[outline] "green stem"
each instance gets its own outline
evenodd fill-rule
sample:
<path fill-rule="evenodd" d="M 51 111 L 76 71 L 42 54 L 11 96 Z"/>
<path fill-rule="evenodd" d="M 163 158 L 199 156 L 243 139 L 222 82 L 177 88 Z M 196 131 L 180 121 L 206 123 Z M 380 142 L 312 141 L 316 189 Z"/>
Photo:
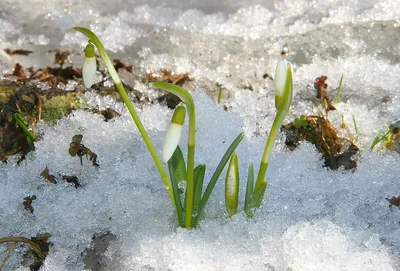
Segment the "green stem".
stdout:
<path fill-rule="evenodd" d="M 288 112 L 288 109 L 284 109 L 282 110 L 278 110 L 271 129 L 265 148 L 259 170 L 256 183 L 255 186 L 254 191 L 258 190 L 261 186 L 265 177 L 266 172 L 268 167 L 270 155 L 271 155 L 275 140 L 282 124 Z M 265 190 L 263 194 L 262 192 L 262 197 L 264 196 Z"/>
<path fill-rule="evenodd" d="M 171 200 L 174 205 L 175 201 L 170 181 L 161 161 L 148 134 L 145 129 L 132 104 L 125 89 L 124 88 L 116 70 L 115 69 L 109 56 L 107 52 L 101 42 L 95 34 L 91 31 L 85 28 L 81 27 L 74 27 L 73 29 L 82 33 L 88 37 L 92 43 L 96 46 L 103 61 L 120 94 L 123 101 L 127 107 L 142 137 L 153 159 L 162 179 L 167 190 Z"/>
<path fill-rule="evenodd" d="M 194 186 L 195 188 L 194 179 L 194 159 L 195 147 L 189 145 L 188 148 L 188 153 L 187 174 L 187 186 L 185 198 L 185 227 L 187 228 L 191 228 L 192 226 L 193 203 L 194 201 Z"/>
<path fill-rule="evenodd" d="M 185 228 L 191 228 L 192 226 L 193 200 L 194 202 L 194 159 L 195 155 L 196 135 L 196 128 L 195 107 L 194 102 L 191 96 L 187 102 L 189 118 L 189 130 L 188 143 L 187 178 L 187 187 L 185 199 Z"/>

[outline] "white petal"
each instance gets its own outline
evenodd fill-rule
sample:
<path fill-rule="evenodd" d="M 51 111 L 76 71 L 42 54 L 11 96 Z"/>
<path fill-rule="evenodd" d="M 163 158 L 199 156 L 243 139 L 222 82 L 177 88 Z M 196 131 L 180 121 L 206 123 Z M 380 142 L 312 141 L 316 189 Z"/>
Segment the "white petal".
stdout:
<path fill-rule="evenodd" d="M 93 84 L 96 73 L 96 61 L 95 57 L 90 57 L 92 58 L 85 58 L 82 70 L 82 73 L 84 84 L 86 88 L 90 88 L 92 85 Z"/>
<path fill-rule="evenodd" d="M 288 64 L 286 60 L 280 60 L 277 65 L 275 75 L 274 81 L 275 87 L 275 95 L 278 96 L 283 96 L 285 88 L 287 74 Z"/>
<path fill-rule="evenodd" d="M 183 126 L 178 124 L 172 123 L 169 126 L 164 139 L 163 152 L 163 160 L 164 162 L 168 162 L 168 161 L 172 156 L 179 143 L 183 128 Z"/>

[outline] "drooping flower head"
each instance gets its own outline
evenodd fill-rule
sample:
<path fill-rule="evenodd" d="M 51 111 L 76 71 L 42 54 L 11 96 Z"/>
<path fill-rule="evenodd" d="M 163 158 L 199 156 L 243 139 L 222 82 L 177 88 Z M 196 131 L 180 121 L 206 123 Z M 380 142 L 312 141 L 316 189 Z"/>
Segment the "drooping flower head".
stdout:
<path fill-rule="evenodd" d="M 185 119 L 186 113 L 186 107 L 181 105 L 176 107 L 170 124 L 168 128 L 164 139 L 163 152 L 163 158 L 164 162 L 168 162 L 168 161 L 172 156 L 179 143 L 181 136 L 183 128 L 183 124 Z"/>
<path fill-rule="evenodd" d="M 85 58 L 84 63 L 82 69 L 82 73 L 84 84 L 86 88 L 90 88 L 93 84 L 96 73 L 96 62 L 94 45 L 90 42 L 86 45 L 85 52 Z"/>

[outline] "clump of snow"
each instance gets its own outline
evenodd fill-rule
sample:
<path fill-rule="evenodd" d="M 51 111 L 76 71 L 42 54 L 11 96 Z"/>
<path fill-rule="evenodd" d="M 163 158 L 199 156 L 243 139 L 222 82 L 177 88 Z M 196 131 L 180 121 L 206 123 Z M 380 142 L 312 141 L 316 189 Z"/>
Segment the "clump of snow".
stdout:
<path fill-rule="evenodd" d="M 394 270 L 387 251 L 382 246 L 376 236 L 371 236 L 361 247 L 356 245 L 348 238 L 346 230 L 341 228 L 329 221 L 324 220 L 320 221 L 315 221 L 299 223 L 289 228 L 283 236 L 283 243 L 285 258 L 289 267 L 294 270 L 367 270 L 374 266 L 382 270 Z"/>
<path fill-rule="evenodd" d="M 302 114 L 316 115 L 314 79 L 322 75 L 328 75 L 329 95 L 333 96 L 343 73 L 344 84 L 336 112 L 330 112 L 329 118 L 338 131 L 343 117 L 361 150 L 356 171 L 334 171 L 323 168 L 322 157 L 311 144 L 303 143 L 293 153 L 286 149 L 281 138 L 274 149 L 267 174 L 269 185 L 262 207 L 253 219 L 248 219 L 242 212 L 230 219 L 225 215 L 223 175 L 216 186 L 199 227 L 194 230 L 178 229 L 173 207 L 152 160 L 125 106 L 111 97 L 103 97 L 92 91 L 85 93 L 88 106 L 102 109 L 112 108 L 122 115 L 105 123 L 102 116 L 79 110 L 53 124 L 39 123 L 38 129 L 41 139 L 35 143 L 36 150 L 18 165 L 16 156 L 0 166 L 0 237 L 13 236 L 31 237 L 41 232 L 51 232 L 52 247 L 42 270 L 85 270 L 82 253 L 90 246 L 94 233 L 109 233 L 116 237 L 102 255 L 102 270 L 395 270 L 399 270 L 400 232 L 400 209 L 395 206 L 389 207 L 388 197 L 399 196 L 399 154 L 391 152 L 370 152 L 369 147 L 376 134 L 385 132 L 385 124 L 399 120 L 399 75 L 400 49 L 398 45 L 400 6 L 396 1 L 355 1 L 350 8 L 344 1 L 222 1 L 152 1 L 96 1 L 67 3 L 59 0 L 48 2 L 18 0 L 5 2 L 0 24 L 4 30 L 0 34 L 0 48 L 20 48 L 33 44 L 35 53 L 25 61 L 51 62 L 48 50 L 56 48 L 80 51 L 87 42 L 83 35 L 69 29 L 75 25 L 88 26 L 98 34 L 106 48 L 125 63 L 134 65 L 136 72 L 158 72 L 162 69 L 170 69 L 174 74 L 188 72 L 191 79 L 185 86 L 192 91 L 196 103 L 197 119 L 196 163 L 207 163 L 206 182 L 210 178 L 222 155 L 234 138 L 243 131 L 246 137 L 238 148 L 241 178 L 240 207 L 243 203 L 248 165 L 253 162 L 257 169 L 275 113 L 272 75 L 279 58 L 286 58 L 294 64 L 294 89 L 293 106 L 286 120 L 290 121 Z M 154 101 L 158 93 L 133 76 L 128 79 L 134 88 L 149 97 L 152 103 L 135 105 L 159 153 L 172 111 Z M 99 167 L 94 167 L 84 157 L 82 167 L 78 158 L 67 154 L 71 138 L 77 134 L 83 135 L 82 143 L 98 155 Z M 61 180 L 55 186 L 39 176 L 46 166 L 53 175 L 75 175 L 82 186 L 78 188 Z M 6 263 L 4 270 L 13 270 L 19 266 L 24 249 L 20 246 Z M 24 61 L 24 57 L 1 54 L 0 68 L 3 72 L 9 63 Z M 23 197 L 36 195 L 33 215 L 23 209 Z M 223 86 L 223 104 L 216 104 L 218 92 L 217 82 Z M 69 81 L 63 88 L 68 91 L 77 84 Z M 186 153 L 187 138 L 183 136 L 181 146 Z M 353 115 L 357 121 L 359 133 L 354 132 Z M 1 244 L 0 252 L 8 247 Z"/>

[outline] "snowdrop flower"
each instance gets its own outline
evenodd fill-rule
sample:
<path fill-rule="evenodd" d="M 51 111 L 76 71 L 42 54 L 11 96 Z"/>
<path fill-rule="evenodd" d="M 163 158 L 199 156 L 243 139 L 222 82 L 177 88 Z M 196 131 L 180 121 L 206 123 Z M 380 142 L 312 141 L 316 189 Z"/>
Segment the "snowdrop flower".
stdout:
<path fill-rule="evenodd" d="M 225 190 L 225 199 L 226 209 L 229 216 L 234 216 L 237 212 L 238 205 L 239 185 L 239 174 L 238 161 L 238 157 L 236 153 L 233 153 L 232 157 L 231 158 L 226 177 Z"/>
<path fill-rule="evenodd" d="M 82 69 L 82 73 L 84 84 L 86 88 L 90 88 L 93 84 L 96 73 L 96 62 L 94 46 L 93 44 L 89 42 L 85 49 L 85 58 L 84 63 Z"/>
<path fill-rule="evenodd" d="M 280 60 L 277 65 L 275 75 L 274 81 L 275 87 L 275 105 L 278 110 L 284 109 L 288 109 L 292 102 L 292 98 L 293 86 L 292 79 L 291 64 L 285 60 Z"/>
<path fill-rule="evenodd" d="M 186 109 L 184 106 L 180 105 L 181 106 L 177 106 L 172 117 L 171 123 L 170 124 L 168 128 L 164 139 L 163 152 L 163 158 L 164 162 L 168 162 L 168 161 L 172 156 L 179 143 L 181 136 L 183 128 L 183 124 L 185 119 L 186 113 Z"/>

